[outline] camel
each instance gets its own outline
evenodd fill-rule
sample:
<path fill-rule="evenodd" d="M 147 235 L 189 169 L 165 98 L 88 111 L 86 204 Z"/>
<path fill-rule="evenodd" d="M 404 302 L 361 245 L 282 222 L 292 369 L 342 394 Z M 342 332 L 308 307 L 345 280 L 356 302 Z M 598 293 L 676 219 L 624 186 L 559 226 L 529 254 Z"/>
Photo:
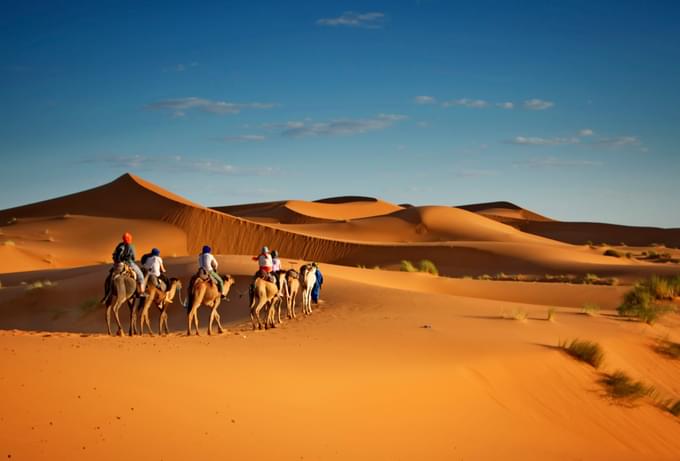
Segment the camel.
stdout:
<path fill-rule="evenodd" d="M 153 303 L 160 311 L 159 326 L 159 334 L 163 335 L 164 329 L 167 335 L 169 333 L 167 309 L 169 304 L 173 302 L 176 293 L 179 293 L 181 303 L 181 290 L 182 286 L 180 281 L 176 278 L 169 279 L 169 288 L 165 291 L 161 290 L 154 283 L 149 283 L 146 288 L 147 297 L 145 299 L 140 318 L 140 335 L 144 335 L 144 326 L 147 325 L 151 336 L 154 335 L 150 322 L 149 315 L 149 309 Z"/>
<path fill-rule="evenodd" d="M 224 332 L 217 309 L 222 299 L 222 294 L 227 295 L 231 287 L 235 282 L 234 278 L 229 275 L 220 275 L 224 282 L 224 289 L 223 294 L 219 293 L 217 285 L 209 276 L 205 279 L 196 274 L 192 279 L 189 286 L 189 299 L 187 300 L 188 316 L 188 324 L 187 335 L 190 336 L 192 332 L 192 326 L 195 326 L 196 331 L 196 335 L 199 335 L 198 314 L 198 308 L 202 305 L 210 307 L 211 311 L 208 331 L 208 335 L 212 335 L 212 330 L 213 322 L 217 321 L 218 330 L 219 334 Z"/>
<path fill-rule="evenodd" d="M 275 302 L 273 307 L 275 307 L 277 311 L 277 323 L 282 324 L 281 316 L 281 312 L 283 303 L 288 297 L 289 288 L 285 274 L 279 273 L 278 278 L 278 294 L 279 300 Z"/>
<path fill-rule="evenodd" d="M 278 286 L 274 283 L 265 280 L 261 278 L 257 278 L 253 284 L 253 295 L 250 306 L 250 315 L 253 326 L 253 330 L 262 329 L 263 324 L 260 320 L 259 312 L 265 307 L 267 308 L 267 316 L 264 325 L 265 329 L 270 327 L 275 328 L 274 313 L 277 302 L 280 306 L 281 299 Z"/>
<path fill-rule="evenodd" d="M 316 268 L 310 264 L 301 266 L 300 271 L 300 276 L 302 292 L 302 301 L 303 313 L 306 315 L 312 315 L 311 298 L 311 294 L 315 284 L 316 284 Z"/>
<path fill-rule="evenodd" d="M 117 335 L 122 336 L 123 329 L 119 316 L 119 309 L 126 302 L 130 310 L 130 322 L 129 335 L 131 336 L 137 332 L 136 315 L 137 298 L 135 296 L 137 289 L 137 284 L 134 274 L 130 270 L 125 268 L 123 264 L 119 264 L 110 273 L 105 283 L 106 292 L 104 298 L 99 302 L 106 306 L 106 318 L 108 333 L 112 336 L 110 317 L 113 310 L 118 329 Z"/>
<path fill-rule="evenodd" d="M 295 306 L 296 298 L 299 291 L 300 285 L 299 275 L 296 271 L 292 270 L 288 270 L 285 275 L 287 286 L 287 295 L 286 299 L 288 319 L 296 319 Z"/>

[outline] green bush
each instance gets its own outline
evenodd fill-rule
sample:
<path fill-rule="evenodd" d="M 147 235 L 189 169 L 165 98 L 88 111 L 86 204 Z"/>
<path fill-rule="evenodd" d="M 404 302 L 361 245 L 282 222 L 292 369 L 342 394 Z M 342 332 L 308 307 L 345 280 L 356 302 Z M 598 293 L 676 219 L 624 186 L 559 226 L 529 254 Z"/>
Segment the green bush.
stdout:
<path fill-rule="evenodd" d="M 402 260 L 401 263 L 400 270 L 406 272 L 417 272 L 418 270 L 410 261 L 406 260 Z"/>
<path fill-rule="evenodd" d="M 642 321 L 651 325 L 657 321 L 660 317 L 675 310 L 671 304 L 658 303 L 657 301 L 671 298 L 674 290 L 668 280 L 657 277 L 653 277 L 637 284 L 629 291 L 624 296 L 622 304 L 617 309 L 619 315 L 626 316 L 635 317 Z"/>
<path fill-rule="evenodd" d="M 588 273 L 583 278 L 583 283 L 586 284 L 594 284 L 599 281 L 599 277 L 598 276 L 594 274 Z"/>
<path fill-rule="evenodd" d="M 662 340 L 656 347 L 656 351 L 671 358 L 680 359 L 680 343 L 677 343 L 666 340 Z"/>
<path fill-rule="evenodd" d="M 590 316 L 594 316 L 598 314 L 600 310 L 600 306 L 594 303 L 585 303 L 582 307 L 582 313 L 583 313 Z"/>
<path fill-rule="evenodd" d="M 589 364 L 595 368 L 599 368 L 604 359 L 604 352 L 599 344 L 591 341 L 584 341 L 576 339 L 568 343 L 565 342 L 560 344 L 559 347 L 572 357 Z"/>
<path fill-rule="evenodd" d="M 432 261 L 428 260 L 421 260 L 419 263 L 419 268 L 420 272 L 428 273 L 437 276 L 440 275 L 436 266 Z"/>
<path fill-rule="evenodd" d="M 620 252 L 616 250 L 612 249 L 608 249 L 603 253 L 605 257 L 606 256 L 609 256 L 619 258 L 622 256 Z"/>
<path fill-rule="evenodd" d="M 632 402 L 638 399 L 649 395 L 653 392 L 653 388 L 639 381 L 635 381 L 624 372 L 619 370 L 611 374 L 607 374 L 602 378 L 601 382 L 607 389 L 608 394 L 613 398 Z"/>

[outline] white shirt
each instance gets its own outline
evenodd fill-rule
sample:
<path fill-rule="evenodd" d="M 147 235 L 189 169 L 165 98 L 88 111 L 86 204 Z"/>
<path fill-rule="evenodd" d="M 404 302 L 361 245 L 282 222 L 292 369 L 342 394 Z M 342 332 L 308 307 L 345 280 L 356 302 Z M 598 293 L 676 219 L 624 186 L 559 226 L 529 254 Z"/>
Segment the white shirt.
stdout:
<path fill-rule="evenodd" d="M 260 267 L 271 267 L 273 266 L 271 254 L 267 253 L 265 254 L 260 254 L 258 258 L 258 262 Z"/>
<path fill-rule="evenodd" d="M 217 270 L 218 265 L 217 261 L 213 255 L 209 253 L 204 253 L 199 256 L 199 267 L 202 268 L 208 272 L 212 271 Z"/>
<path fill-rule="evenodd" d="M 144 267 L 148 270 L 149 274 L 153 275 L 160 278 L 161 272 L 161 267 L 163 263 L 162 259 L 158 256 L 153 255 L 149 257 L 145 261 Z"/>

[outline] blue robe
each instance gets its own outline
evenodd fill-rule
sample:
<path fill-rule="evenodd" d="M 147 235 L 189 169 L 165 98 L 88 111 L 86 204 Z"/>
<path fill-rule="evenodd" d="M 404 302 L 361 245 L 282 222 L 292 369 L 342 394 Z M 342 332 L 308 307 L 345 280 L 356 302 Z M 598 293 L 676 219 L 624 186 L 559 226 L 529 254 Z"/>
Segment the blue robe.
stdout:
<path fill-rule="evenodd" d="M 319 299 L 320 290 L 323 283 L 323 276 L 319 269 L 317 267 L 316 276 L 316 282 L 312 290 L 311 297 L 313 302 L 317 303 Z"/>

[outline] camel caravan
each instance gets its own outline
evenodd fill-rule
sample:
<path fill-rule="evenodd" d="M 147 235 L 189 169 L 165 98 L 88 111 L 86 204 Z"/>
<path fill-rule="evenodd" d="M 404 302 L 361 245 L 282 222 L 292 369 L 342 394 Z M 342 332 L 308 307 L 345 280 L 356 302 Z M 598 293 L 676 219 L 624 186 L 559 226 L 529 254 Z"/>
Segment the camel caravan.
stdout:
<path fill-rule="evenodd" d="M 218 308 L 223 299 L 229 302 L 228 295 L 235 280 L 232 276 L 218 273 L 218 263 L 208 245 L 204 246 L 198 258 L 198 272 L 189 280 L 187 300 L 182 299 L 182 282 L 176 278 L 168 278 L 159 250 L 155 248 L 141 258 L 141 267 L 137 265 L 131 234 L 125 233 L 113 254 L 114 264 L 105 281 L 105 294 L 100 303 L 104 305 L 108 334 L 112 336 L 111 317 L 112 312 L 118 328 L 116 334 L 124 334 L 119 312 L 122 305 L 127 305 L 130 313 L 129 336 L 142 335 L 146 326 L 150 334 L 154 334 L 150 321 L 149 312 L 153 305 L 159 310 L 159 335 L 169 334 L 168 321 L 168 307 L 177 297 L 187 313 L 187 335 L 199 334 L 198 308 L 202 306 L 208 307 L 210 311 L 208 334 L 212 336 L 215 323 L 219 334 L 224 332 Z M 265 246 L 259 255 L 253 258 L 259 267 L 249 287 L 249 300 L 250 314 L 253 330 L 273 328 L 282 323 L 281 313 L 284 302 L 288 319 L 296 319 L 296 300 L 301 293 L 303 315 L 312 315 L 312 303 L 317 303 L 323 277 L 316 263 L 302 265 L 299 270 L 282 270 L 278 253 Z"/>

